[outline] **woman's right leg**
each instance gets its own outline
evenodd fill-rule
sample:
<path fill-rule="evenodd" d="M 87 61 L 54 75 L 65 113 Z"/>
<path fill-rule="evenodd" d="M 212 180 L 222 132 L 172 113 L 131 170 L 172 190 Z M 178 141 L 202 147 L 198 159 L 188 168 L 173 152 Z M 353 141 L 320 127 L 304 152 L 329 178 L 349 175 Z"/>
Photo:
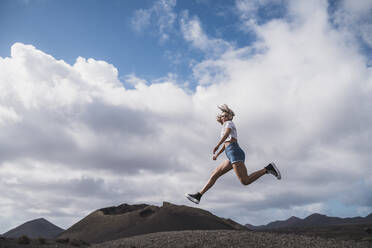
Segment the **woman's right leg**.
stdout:
<path fill-rule="evenodd" d="M 234 169 L 236 174 L 240 181 L 243 185 L 248 185 L 252 183 L 262 176 L 266 174 L 267 172 L 266 168 L 264 168 L 253 173 L 249 175 L 248 175 L 246 167 L 244 163 L 245 162 L 237 162 L 232 165 L 232 166 Z"/>
<path fill-rule="evenodd" d="M 219 177 L 223 175 L 229 171 L 233 168 L 232 165 L 229 160 L 226 160 L 220 164 L 213 172 L 210 178 L 206 184 L 200 192 L 202 195 L 211 188 Z"/>

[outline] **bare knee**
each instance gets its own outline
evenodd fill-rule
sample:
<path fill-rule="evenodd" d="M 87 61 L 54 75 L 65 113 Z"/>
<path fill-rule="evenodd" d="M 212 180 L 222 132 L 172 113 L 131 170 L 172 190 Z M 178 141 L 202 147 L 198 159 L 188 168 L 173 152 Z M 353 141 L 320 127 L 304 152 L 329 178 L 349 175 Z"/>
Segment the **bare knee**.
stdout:
<path fill-rule="evenodd" d="M 246 186 L 252 183 L 251 182 L 251 181 L 245 178 L 239 178 L 242 185 Z"/>

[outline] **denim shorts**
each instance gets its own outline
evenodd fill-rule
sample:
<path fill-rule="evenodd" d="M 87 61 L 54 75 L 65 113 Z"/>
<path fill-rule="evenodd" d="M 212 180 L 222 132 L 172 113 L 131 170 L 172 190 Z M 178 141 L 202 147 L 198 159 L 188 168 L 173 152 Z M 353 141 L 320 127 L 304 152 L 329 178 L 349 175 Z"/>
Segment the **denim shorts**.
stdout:
<path fill-rule="evenodd" d="M 225 148 L 225 152 L 230 162 L 231 163 L 240 162 L 244 162 L 245 160 L 245 154 L 243 150 L 242 150 L 237 142 L 233 142 Z"/>

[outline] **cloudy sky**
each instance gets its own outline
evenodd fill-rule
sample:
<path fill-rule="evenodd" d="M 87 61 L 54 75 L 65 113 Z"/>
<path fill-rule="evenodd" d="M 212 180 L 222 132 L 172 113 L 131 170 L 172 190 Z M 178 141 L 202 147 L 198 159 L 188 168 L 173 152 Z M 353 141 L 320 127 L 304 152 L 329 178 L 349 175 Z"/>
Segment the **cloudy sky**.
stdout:
<path fill-rule="evenodd" d="M 145 203 L 160 206 L 163 201 L 193 206 L 184 196 L 185 192 L 193 193 L 201 189 L 215 167 L 225 159 L 225 154 L 216 161 L 212 161 L 212 151 L 219 139 L 220 126 L 215 120 L 217 105 L 226 103 L 236 112 L 235 123 L 238 129 L 239 143 L 246 153 L 246 165 L 250 173 L 272 161 L 276 162 L 283 175 L 281 182 L 269 175 L 248 186 L 242 186 L 233 172 L 221 177 L 198 206 L 220 216 L 240 222 L 258 225 L 293 216 L 304 217 L 314 212 L 341 217 L 365 216 L 372 212 L 372 116 L 372 2 L 368 0 L 313 1 L 257 0 L 202 0 L 106 1 L 0 0 L 0 234 L 30 219 L 43 217 L 65 229 L 96 209 L 126 203 Z"/>

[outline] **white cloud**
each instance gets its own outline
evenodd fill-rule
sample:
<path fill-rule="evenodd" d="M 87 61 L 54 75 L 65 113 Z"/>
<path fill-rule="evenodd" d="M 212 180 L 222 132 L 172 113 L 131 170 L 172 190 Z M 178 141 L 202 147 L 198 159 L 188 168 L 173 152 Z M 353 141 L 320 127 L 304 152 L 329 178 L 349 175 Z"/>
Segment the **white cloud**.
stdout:
<path fill-rule="evenodd" d="M 174 10 L 176 4 L 176 0 L 156 0 L 150 8 L 146 9 L 140 9 L 136 11 L 132 20 L 132 24 L 135 30 L 140 32 L 144 30 L 148 27 L 153 25 L 156 26 L 157 31 L 160 36 L 160 41 L 165 41 L 169 39 L 169 33 L 172 32 L 173 28 L 177 15 Z"/>
<path fill-rule="evenodd" d="M 219 56 L 228 50 L 233 48 L 233 45 L 223 39 L 211 38 L 204 32 L 201 23 L 197 16 L 190 18 L 187 10 L 183 11 L 179 16 L 179 23 L 176 23 L 177 18 L 177 14 L 175 10 L 176 2 L 175 0 L 157 0 L 149 9 L 140 9 L 135 12 L 132 22 L 134 29 L 140 32 L 149 27 L 158 31 L 155 32 L 160 36 L 160 41 L 164 42 L 169 39 L 169 35 L 177 32 L 176 28 L 180 28 L 181 34 L 186 41 L 191 43 L 193 47 L 202 51 L 209 57 L 217 57 Z M 164 55 L 171 59 L 174 64 L 179 64 L 179 58 L 172 56 L 169 53 Z"/>
<path fill-rule="evenodd" d="M 372 2 L 367 0 L 354 1 L 350 0 L 343 0 L 342 3 L 345 9 L 347 9 L 351 12 L 356 14 L 354 15 L 365 15 L 369 14 L 372 8 Z"/>
<path fill-rule="evenodd" d="M 139 32 L 141 31 L 150 25 L 151 12 L 148 8 L 148 10 L 144 9 L 140 9 L 136 11 L 133 18 L 132 17 L 132 22 L 133 28 Z"/>
<path fill-rule="evenodd" d="M 279 18 L 278 15 L 281 14 L 281 8 L 285 9 L 289 1 L 283 0 L 235 0 L 235 12 L 239 17 L 242 23 L 241 30 L 245 32 L 251 32 L 255 30 L 259 23 L 263 21 L 267 22 L 274 18 L 275 19 Z M 260 17 L 260 11 L 265 13 L 265 17 Z"/>
<path fill-rule="evenodd" d="M 357 1 L 343 0 L 337 8 L 331 17 L 340 30 L 348 32 L 352 34 L 351 38 L 361 38 L 371 49 L 372 45 L 372 2 L 367 0 Z"/>
<path fill-rule="evenodd" d="M 126 82 L 133 86 L 140 85 L 146 85 L 148 84 L 147 81 L 138 77 L 134 74 L 131 74 L 126 77 L 125 82 Z"/>
<path fill-rule="evenodd" d="M 0 125 L 5 125 L 8 123 L 12 124 L 17 122 L 21 121 L 22 118 L 15 112 L 13 108 L 10 108 L 4 107 L 0 105 Z"/>
<path fill-rule="evenodd" d="M 180 24 L 182 33 L 185 40 L 190 42 L 196 48 L 201 50 L 211 56 L 215 57 L 219 56 L 223 53 L 230 49 L 232 49 L 232 45 L 222 39 L 218 39 L 210 38 L 206 35 L 201 26 L 200 20 L 195 16 L 190 19 L 188 12 L 184 11 L 180 20 Z"/>

